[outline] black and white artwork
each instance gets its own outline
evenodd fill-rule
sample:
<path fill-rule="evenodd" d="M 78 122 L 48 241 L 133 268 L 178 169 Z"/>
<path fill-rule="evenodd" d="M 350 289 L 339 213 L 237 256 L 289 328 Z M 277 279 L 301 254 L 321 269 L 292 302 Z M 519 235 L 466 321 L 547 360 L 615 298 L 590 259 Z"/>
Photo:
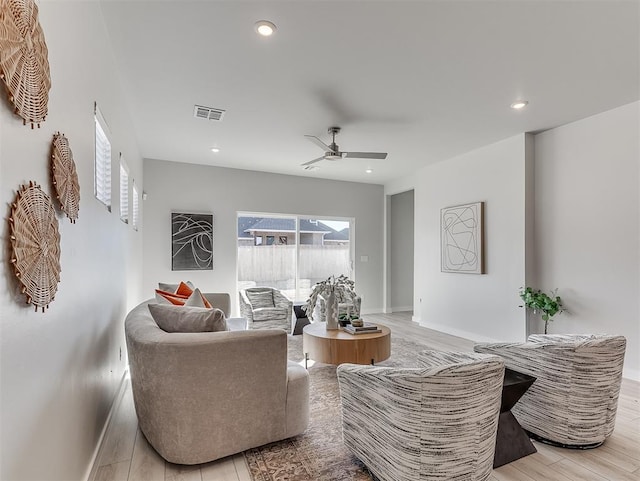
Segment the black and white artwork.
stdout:
<path fill-rule="evenodd" d="M 213 270 L 213 214 L 208 214 L 171 213 L 172 270 L 176 271 L 183 270 Z"/>
<path fill-rule="evenodd" d="M 478 202 L 456 206 L 448 207 L 441 209 L 441 268 L 442 272 L 478 274 L 484 274 L 483 243 L 483 224 L 484 202 Z"/>

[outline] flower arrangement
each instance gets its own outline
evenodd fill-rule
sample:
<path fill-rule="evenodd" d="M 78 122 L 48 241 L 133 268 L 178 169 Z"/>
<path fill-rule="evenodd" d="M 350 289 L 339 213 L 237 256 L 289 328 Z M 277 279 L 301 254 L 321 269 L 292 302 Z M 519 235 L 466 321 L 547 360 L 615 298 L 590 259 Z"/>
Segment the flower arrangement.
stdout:
<path fill-rule="evenodd" d="M 319 295 L 327 296 L 333 293 L 335 294 L 340 293 L 344 296 L 348 296 L 353 300 L 357 297 L 354 289 L 355 283 L 346 276 L 344 275 L 337 276 L 339 277 L 331 276 L 323 281 L 318 282 L 313 288 L 311 293 L 303 309 L 305 310 L 309 319 L 313 320 L 313 314 L 317 301 Z"/>
<path fill-rule="evenodd" d="M 534 289 L 530 287 L 520 288 L 519 294 L 524 303 L 524 306 L 519 306 L 532 309 L 535 315 L 538 311 L 542 313 L 542 319 L 545 323 L 544 334 L 547 334 L 548 322 L 553 321 L 552 317 L 557 314 L 564 312 L 564 309 L 561 298 L 557 294 L 557 289 L 553 290 L 549 295 L 539 290 Z"/>

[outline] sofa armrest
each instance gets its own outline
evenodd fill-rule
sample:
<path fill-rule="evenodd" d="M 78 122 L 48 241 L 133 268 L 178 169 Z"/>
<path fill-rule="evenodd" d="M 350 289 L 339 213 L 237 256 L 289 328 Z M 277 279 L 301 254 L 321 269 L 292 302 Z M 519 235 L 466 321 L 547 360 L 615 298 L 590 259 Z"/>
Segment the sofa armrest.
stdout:
<path fill-rule="evenodd" d="M 286 438 L 303 433 L 308 426 L 310 413 L 309 398 L 309 375 L 307 370 L 300 365 L 292 361 L 288 361 L 287 374 L 286 428 Z"/>
<path fill-rule="evenodd" d="M 127 336 L 131 378 L 135 404 L 141 430 L 160 454 L 169 461 L 184 464 L 196 463 L 203 459 L 217 459 L 285 436 L 287 384 L 287 334 L 280 330 L 242 331 L 207 333 L 170 333 L 144 326 L 144 331 Z M 182 445 L 193 444 L 186 439 L 207 439 L 200 448 L 185 453 Z M 229 432 L 237 433 L 231 438 L 227 436 Z"/>
<path fill-rule="evenodd" d="M 203 296 L 207 299 L 213 308 L 217 308 L 223 311 L 226 317 L 230 317 L 231 313 L 231 306 L 230 295 L 227 293 L 203 293 Z"/>

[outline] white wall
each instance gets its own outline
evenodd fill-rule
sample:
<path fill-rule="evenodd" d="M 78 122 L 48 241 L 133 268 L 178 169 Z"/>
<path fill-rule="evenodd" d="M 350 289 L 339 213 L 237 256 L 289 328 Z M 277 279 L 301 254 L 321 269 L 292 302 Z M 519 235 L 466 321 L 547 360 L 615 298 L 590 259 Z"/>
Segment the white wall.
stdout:
<path fill-rule="evenodd" d="M 625 335 L 628 341 L 624 376 L 640 380 L 640 311 L 638 303 L 640 298 L 639 171 L 640 154 L 639 141 L 639 101 L 619 108 L 536 135 L 535 140 L 535 178 L 536 190 L 535 213 L 536 275 L 537 285 L 545 290 L 557 288 L 569 312 L 558 316 L 550 325 L 550 332 L 603 332 Z"/>
<path fill-rule="evenodd" d="M 152 297 L 158 282 L 176 282 L 189 279 L 204 291 L 231 293 L 233 309 L 237 309 L 236 272 L 237 238 L 237 212 L 257 212 L 307 215 L 311 217 L 355 217 L 355 231 L 352 237 L 355 242 L 355 272 L 356 290 L 362 298 L 364 312 L 382 311 L 383 259 L 383 187 L 378 185 L 342 182 L 190 164 L 144 159 L 145 179 L 144 190 L 149 194 L 145 203 L 144 278 L 143 287 L 146 297 Z M 171 212 L 212 212 L 214 216 L 214 269 L 207 271 L 171 271 L 170 216 Z M 361 262 L 361 256 L 368 256 L 368 262 Z"/>
<path fill-rule="evenodd" d="M 390 223 L 389 227 L 390 241 L 390 266 L 389 270 L 390 274 L 389 284 L 390 296 L 390 306 L 392 311 L 413 311 L 414 243 L 414 192 L 412 190 L 390 196 Z"/>
<path fill-rule="evenodd" d="M 468 153 L 452 159 L 425 167 L 416 174 L 415 199 L 415 315 L 421 325 L 475 340 L 496 340 L 515 341 L 524 339 L 526 331 L 526 314 L 519 306 L 518 289 L 525 283 L 525 164 L 526 136 L 522 134 Z M 479 201 L 485 201 L 485 256 L 486 274 L 478 275 L 441 272 L 440 244 L 440 210 L 444 207 Z"/>
<path fill-rule="evenodd" d="M 4 247 L 9 244 L 8 222 L 9 206 L 21 184 L 34 180 L 50 195 L 49 166 L 50 145 L 54 131 L 61 131 L 69 138 L 79 177 L 81 198 L 78 222 L 73 226 L 62 214 L 58 215 L 61 244 L 61 279 L 56 297 L 44 315 L 27 305 L 8 262 L 9 250 L 5 248 L 3 259 L 4 275 L 0 277 L 0 302 L 2 309 L 0 328 L 0 398 L 1 438 L 0 480 L 79 480 L 87 474 L 100 434 L 127 364 L 122 324 L 127 307 L 139 298 L 142 235 L 120 221 L 118 211 L 117 152 L 124 151 L 131 170 L 131 177 L 142 183 L 142 162 L 138 152 L 113 66 L 112 57 L 98 2 L 40 2 L 40 18 L 48 44 L 52 83 L 48 117 L 39 130 L 23 125 L 4 100 L 0 104 L 0 189 L 5 221 L 0 232 Z M 98 101 L 114 135 L 114 206 L 111 214 L 93 197 L 93 101 Z"/>

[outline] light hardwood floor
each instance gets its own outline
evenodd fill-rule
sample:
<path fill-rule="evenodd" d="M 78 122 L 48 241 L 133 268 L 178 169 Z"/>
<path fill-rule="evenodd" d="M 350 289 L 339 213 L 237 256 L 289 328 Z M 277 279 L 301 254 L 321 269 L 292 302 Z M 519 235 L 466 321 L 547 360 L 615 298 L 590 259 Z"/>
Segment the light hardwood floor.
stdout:
<path fill-rule="evenodd" d="M 612 436 L 599 448 L 585 451 L 556 448 L 535 442 L 536 453 L 494 470 L 490 481 L 640 481 L 640 383 L 624 379 L 617 414 L 616 427 Z M 150 447 L 137 425 L 130 385 L 128 380 L 110 423 L 92 473 L 91 481 L 252 481 L 242 453 L 218 461 L 196 466 L 180 466 L 166 462 Z M 412 322 L 410 313 L 395 313 L 364 316 L 367 321 L 384 324 L 391 328 L 393 336 L 401 337 L 425 344 L 429 348 L 444 350 L 472 350 L 474 342 L 424 328 Z"/>

